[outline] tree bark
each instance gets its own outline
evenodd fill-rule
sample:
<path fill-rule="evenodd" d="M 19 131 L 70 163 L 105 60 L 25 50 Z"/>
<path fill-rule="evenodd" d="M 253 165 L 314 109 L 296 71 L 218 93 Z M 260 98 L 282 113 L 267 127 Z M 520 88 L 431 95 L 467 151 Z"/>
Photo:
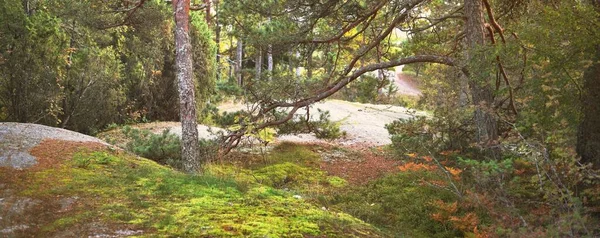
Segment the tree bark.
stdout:
<path fill-rule="evenodd" d="M 215 0 L 215 12 L 216 12 L 214 21 L 215 23 L 215 43 L 217 47 L 216 52 L 216 58 L 217 66 L 216 64 L 217 69 L 216 74 L 216 82 L 220 81 L 221 77 L 220 62 L 220 43 L 221 39 L 220 34 L 221 28 L 220 30 L 219 15 L 219 0 Z"/>
<path fill-rule="evenodd" d="M 211 0 L 204 0 L 205 8 L 205 20 L 208 26 L 210 26 L 212 22 L 211 21 Z"/>
<path fill-rule="evenodd" d="M 261 48 L 257 48 L 255 63 L 256 75 L 256 80 L 260 80 L 261 79 L 262 69 L 262 50 Z"/>
<path fill-rule="evenodd" d="M 273 68 L 274 67 L 273 62 L 273 49 L 272 44 L 269 44 L 267 50 L 267 70 L 269 74 L 269 80 L 273 79 L 272 78 Z M 271 22 L 271 17 L 268 17 L 268 21 Z"/>
<path fill-rule="evenodd" d="M 497 119 L 494 115 L 493 110 L 494 93 L 491 86 L 484 69 L 482 70 L 470 70 L 469 80 L 469 84 L 471 88 L 473 105 L 477 108 L 474 114 L 474 121 L 476 128 L 476 138 L 478 143 L 484 148 L 492 145 L 497 141 L 498 135 L 498 124 Z M 468 64 L 473 64 L 474 61 L 485 62 L 488 60 L 480 58 L 486 56 L 482 54 L 477 54 L 477 52 L 484 44 L 484 29 L 483 6 L 481 0 L 465 0 L 464 6 L 464 10 L 466 18 L 466 44 L 465 59 Z"/>
<path fill-rule="evenodd" d="M 194 90 L 195 86 L 193 79 L 193 70 L 192 51 L 189 30 L 189 16 L 190 0 L 174 0 L 173 3 L 175 19 L 175 38 L 176 60 L 176 67 L 180 105 L 180 118 L 182 125 L 182 159 L 184 171 L 189 173 L 196 172 L 200 167 L 199 157 L 198 138 L 195 96 Z"/>
<path fill-rule="evenodd" d="M 583 94 L 581 97 L 581 102 L 582 118 L 579 127 L 576 150 L 581 159 L 582 164 L 591 163 L 593 169 L 600 169 L 600 82 L 600 46 L 596 46 L 596 50 L 592 65 L 584 72 L 583 79 Z M 600 12 L 600 0 L 594 0 L 593 4 L 597 12 Z"/>
<path fill-rule="evenodd" d="M 237 44 L 236 54 L 236 58 L 235 73 L 238 85 L 241 86 L 242 86 L 243 82 L 242 81 L 242 72 L 241 72 L 243 64 L 242 65 L 243 51 L 243 43 L 241 39 L 238 39 Z"/>
<path fill-rule="evenodd" d="M 272 45 L 270 44 L 268 45 L 267 54 L 267 70 L 269 74 L 269 79 L 272 79 L 273 68 L 274 68 L 273 60 Z"/>
<path fill-rule="evenodd" d="M 300 64 L 301 60 L 301 55 L 300 51 L 296 51 L 296 54 L 295 52 L 296 59 L 298 63 L 297 67 L 295 68 L 295 72 L 296 78 L 299 78 L 301 75 L 301 68 Z"/>

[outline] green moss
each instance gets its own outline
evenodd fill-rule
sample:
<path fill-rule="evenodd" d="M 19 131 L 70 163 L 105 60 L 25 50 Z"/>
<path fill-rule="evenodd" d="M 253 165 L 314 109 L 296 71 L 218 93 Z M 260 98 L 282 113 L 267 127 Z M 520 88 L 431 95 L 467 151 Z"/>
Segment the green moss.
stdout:
<path fill-rule="evenodd" d="M 268 157 L 268 162 L 273 163 L 291 162 L 308 166 L 312 166 L 316 164 L 321 158 L 318 154 L 311 150 L 312 146 L 300 145 L 295 144 L 287 142 L 285 142 L 276 146 L 273 150 Z"/>
<path fill-rule="evenodd" d="M 335 176 L 330 176 L 332 177 L 329 177 L 327 181 L 328 181 L 329 185 L 336 188 L 340 188 L 344 187 L 348 185 L 348 182 L 345 180 L 339 177 Z"/>
<path fill-rule="evenodd" d="M 80 208 L 70 214 L 56 214 L 56 219 L 44 226 L 48 233 L 80 226 L 91 218 L 106 224 L 122 224 L 146 231 L 145 235 L 191 237 L 253 236 L 282 237 L 300 237 L 312 235 L 344 236 L 344 231 L 337 228 L 348 225 L 355 229 L 376 234 L 371 226 L 345 214 L 324 210 L 305 199 L 294 197 L 298 192 L 323 190 L 328 186 L 343 183 L 341 179 L 327 176 L 321 171 L 305 166 L 316 161 L 318 155 L 304 147 L 283 145 L 279 147 L 273 158 L 284 158 L 281 163 L 267 164 L 253 170 L 227 165 L 209 165 L 203 175 L 188 175 L 170 169 L 148 160 L 108 151 L 75 154 L 72 159 L 57 167 L 31 174 L 24 193 L 50 198 L 57 196 L 79 196 Z"/>
<path fill-rule="evenodd" d="M 421 183 L 425 180 L 443 180 L 444 178 L 430 172 L 414 172 L 393 174 L 373 181 L 363 186 L 356 187 L 336 197 L 331 203 L 333 207 L 347 212 L 352 215 L 381 228 L 391 234 L 414 237 L 454 237 L 461 236 L 460 232 L 447 225 L 434 220 L 431 215 L 437 211 L 433 204 L 436 199 L 450 203 L 458 199 L 452 192 Z"/>
<path fill-rule="evenodd" d="M 66 227 L 72 226 L 81 222 L 86 221 L 92 217 L 92 213 L 87 211 L 85 212 L 81 212 L 77 213 L 74 215 L 62 217 L 57 219 L 53 222 L 48 225 L 41 228 L 42 233 L 43 232 L 51 232 L 53 231 L 62 229 Z"/>

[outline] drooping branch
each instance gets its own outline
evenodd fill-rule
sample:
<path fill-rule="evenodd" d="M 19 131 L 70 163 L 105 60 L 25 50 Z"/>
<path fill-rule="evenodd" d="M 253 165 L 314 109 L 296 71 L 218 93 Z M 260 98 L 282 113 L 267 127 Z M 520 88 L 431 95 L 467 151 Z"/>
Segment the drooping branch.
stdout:
<path fill-rule="evenodd" d="M 487 29 L 492 45 L 496 45 L 496 41 L 494 35 L 494 31 L 499 34 L 503 44 L 506 44 L 506 40 L 503 33 L 504 30 L 499 25 L 494 17 L 494 15 L 488 0 L 482 0 L 485 8 L 488 15 L 489 21 L 490 23 L 485 25 L 485 29 Z M 509 104 L 512 111 L 516 116 L 518 113 L 514 101 L 514 91 L 507 74 L 504 66 L 501 60 L 499 55 L 497 55 L 496 59 L 499 71 L 503 79 L 506 84 L 509 91 Z"/>
<path fill-rule="evenodd" d="M 292 102 L 275 102 L 267 106 L 261 108 L 257 115 L 251 118 L 255 120 L 263 117 L 274 110 L 280 108 L 291 108 L 284 117 L 271 121 L 264 122 L 252 127 L 252 131 L 248 131 L 248 125 L 244 125 L 239 129 L 232 132 L 225 137 L 223 147 L 224 153 L 228 153 L 232 149 L 238 145 L 240 140 L 245 134 L 259 131 L 268 127 L 276 126 L 285 123 L 293 118 L 295 114 L 299 109 L 303 108 L 327 98 L 340 90 L 351 82 L 368 72 L 414 63 L 434 63 L 457 67 L 457 61 L 453 58 L 445 56 L 429 55 L 417 55 L 390 61 L 364 66 L 354 71 L 350 74 L 342 77 L 338 80 L 326 90 L 315 95 Z M 465 74 L 469 74 L 464 67 L 462 70 Z"/>
<path fill-rule="evenodd" d="M 502 40 L 503 43 L 506 43 L 506 40 L 503 33 L 505 31 L 500 26 L 496 20 L 492 11 L 491 6 L 488 0 L 482 0 L 483 3 L 489 18 L 489 21 L 491 25 L 500 36 Z"/>

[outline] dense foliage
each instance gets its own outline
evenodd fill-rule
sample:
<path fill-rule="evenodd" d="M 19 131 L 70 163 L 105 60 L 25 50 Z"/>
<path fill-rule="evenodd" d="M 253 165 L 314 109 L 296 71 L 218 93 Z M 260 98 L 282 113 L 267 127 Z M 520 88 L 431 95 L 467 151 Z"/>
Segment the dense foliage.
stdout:
<path fill-rule="evenodd" d="M 179 116 L 174 65 L 174 54 L 173 23 L 170 6 L 162 1 L 149 1 L 128 19 L 111 10 L 112 4 L 119 5 L 119 0 L 108 4 L 104 1 L 3 1 L 0 5 L 1 24 L 0 31 L 0 121 L 34 122 L 61 127 L 88 133 L 94 133 L 112 123 L 127 123 L 151 120 L 177 120 Z M 216 67 L 215 54 L 216 47 L 212 39 L 212 34 L 201 16 L 194 13 L 191 35 L 194 46 L 195 76 L 198 87 L 198 108 L 203 108 L 208 97 L 214 92 Z"/>
<path fill-rule="evenodd" d="M 417 106 L 430 112 L 428 116 L 396 121 L 388 125 L 395 158 L 402 161 L 401 174 L 385 178 L 338 199 L 339 207 L 389 230 L 401 225 L 406 234 L 451 236 L 455 235 L 544 236 L 593 236 L 600 233 L 597 220 L 600 213 L 600 102 L 598 77 L 600 69 L 600 2 L 567 0 L 541 1 L 467 0 L 459 1 L 417 0 L 395 1 L 287 0 L 281 1 L 224 0 L 204 2 L 191 16 L 195 79 L 199 93 L 198 108 L 205 109 L 198 119 L 226 126 L 229 133 L 222 141 L 227 153 L 247 134 L 269 142 L 279 127 L 280 133 L 313 132 L 324 138 L 337 138 L 344 132 L 322 112 L 319 118 L 293 114 L 337 93 L 337 97 L 365 102 L 383 101 L 408 104 L 388 97 L 395 91 L 387 71 L 396 66 L 414 64 L 404 68 L 419 79 L 423 94 Z M 34 122 L 93 133 L 112 123 L 126 123 L 150 120 L 178 120 L 178 105 L 175 87 L 173 22 L 169 0 L 125 1 L 118 0 L 58 1 L 25 0 L 0 2 L 0 121 Z M 156 135 L 137 131 L 127 131 L 133 140 L 128 149 L 168 164 L 177 156 L 178 141 L 168 134 Z M 271 186 L 280 187 L 314 174 L 289 163 L 258 171 L 261 179 Z M 251 104 L 246 111 L 230 114 L 219 114 L 213 105 L 206 104 L 224 99 L 223 95 L 234 96 Z M 442 186 L 417 186 L 408 180 L 429 179 L 445 179 Z M 374 204 L 370 214 L 365 204 Z M 404 206 L 416 198 L 418 203 Z M 403 193 L 392 194 L 395 188 Z M 439 200 L 428 199 L 435 194 Z M 400 214 L 420 214 L 415 217 Z"/>

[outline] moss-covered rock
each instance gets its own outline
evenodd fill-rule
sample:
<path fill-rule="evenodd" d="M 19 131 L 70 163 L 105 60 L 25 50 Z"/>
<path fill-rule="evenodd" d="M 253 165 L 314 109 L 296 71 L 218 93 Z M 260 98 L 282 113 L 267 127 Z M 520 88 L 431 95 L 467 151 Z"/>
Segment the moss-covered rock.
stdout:
<path fill-rule="evenodd" d="M 276 156 L 295 155 L 300 157 L 282 159 L 282 163 L 267 164 L 253 169 L 237 167 L 230 165 L 210 165 L 203 175 L 190 175 L 178 172 L 151 161 L 122 152 L 96 148 L 90 149 L 73 147 L 65 151 L 47 151 L 40 160 L 52 161 L 51 165 L 24 170 L 0 170 L 0 180 L 11 193 L 3 197 L 2 201 L 14 198 L 29 199 L 33 205 L 27 207 L 27 212 L 33 214 L 43 214 L 25 223 L 3 225 L 0 230 L 10 228 L 21 229 L 8 236 L 37 236 L 41 235 L 53 237 L 78 236 L 168 236 L 191 237 L 255 236 L 280 237 L 326 236 L 379 236 L 377 230 L 364 222 L 345 214 L 320 208 L 307 199 L 295 195 L 314 186 L 338 186 L 343 183 L 341 179 L 327 176 L 321 171 L 305 166 L 304 162 L 311 163 L 315 153 L 308 153 L 309 159 L 303 151 L 296 154 L 298 148 L 291 148 Z M 289 162 L 299 158 L 300 164 Z"/>

